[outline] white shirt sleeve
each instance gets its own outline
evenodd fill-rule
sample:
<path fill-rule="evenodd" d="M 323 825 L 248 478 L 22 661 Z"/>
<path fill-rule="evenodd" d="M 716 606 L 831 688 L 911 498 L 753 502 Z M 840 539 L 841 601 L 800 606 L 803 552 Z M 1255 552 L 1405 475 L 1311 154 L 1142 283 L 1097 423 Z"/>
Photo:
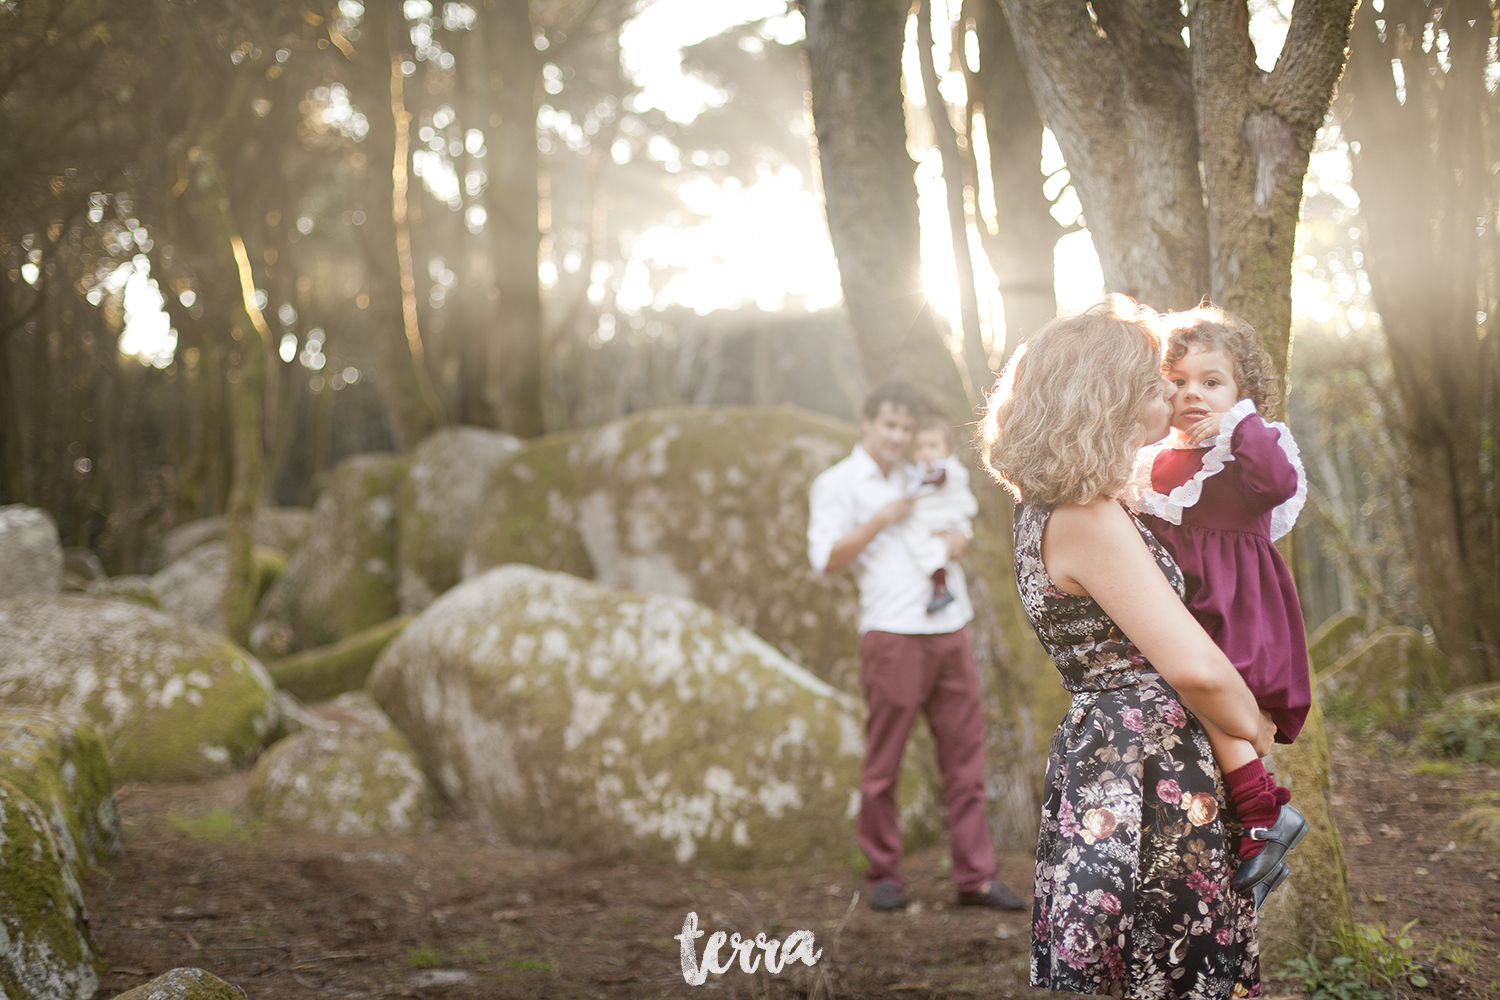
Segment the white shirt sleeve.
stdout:
<path fill-rule="evenodd" d="M 854 515 L 854 497 L 843 477 L 830 469 L 815 480 L 810 491 L 809 502 L 810 517 L 807 536 L 808 556 L 812 568 L 819 573 L 825 572 L 834 544 L 857 527 Z"/>

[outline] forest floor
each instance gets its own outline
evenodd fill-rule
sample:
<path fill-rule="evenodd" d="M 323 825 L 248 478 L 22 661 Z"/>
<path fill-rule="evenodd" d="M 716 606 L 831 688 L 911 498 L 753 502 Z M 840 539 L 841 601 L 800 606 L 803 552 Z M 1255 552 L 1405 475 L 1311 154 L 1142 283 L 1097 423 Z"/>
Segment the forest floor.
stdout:
<path fill-rule="evenodd" d="M 652 864 L 605 863 L 504 845 L 469 824 L 453 822 L 419 837 L 337 837 L 259 828 L 246 818 L 243 775 L 189 786 L 126 786 L 119 793 L 128 853 L 92 870 L 86 884 L 94 938 L 110 965 L 97 996 L 105 999 L 177 966 L 200 966 L 243 989 L 249 1000 L 338 997 L 491 998 L 587 997 L 620 1000 L 654 997 L 1043 997 L 1027 986 L 1028 916 L 955 907 L 943 849 L 930 848 L 909 859 L 910 909 L 878 914 L 854 896 L 864 885 L 855 870 L 832 865 L 745 874 Z M 1392 999 L 1500 997 L 1500 856 L 1453 844 L 1448 824 L 1474 804 L 1500 802 L 1500 771 L 1432 761 L 1389 739 L 1368 740 L 1334 730 L 1334 806 L 1348 857 L 1356 920 L 1396 931 L 1411 921 L 1409 954 L 1429 983 L 1421 990 L 1399 981 Z M 698 913 L 700 929 L 782 938 L 796 930 L 811 930 L 824 954 L 815 966 L 790 965 L 778 974 L 732 970 L 697 988 L 684 983 L 677 935 L 689 911 Z M 1000 878 L 1024 894 L 1031 888 L 1031 856 L 1015 851 L 1000 856 Z M 1301 986 L 1267 971 L 1265 994 L 1274 998 L 1296 996 Z"/>

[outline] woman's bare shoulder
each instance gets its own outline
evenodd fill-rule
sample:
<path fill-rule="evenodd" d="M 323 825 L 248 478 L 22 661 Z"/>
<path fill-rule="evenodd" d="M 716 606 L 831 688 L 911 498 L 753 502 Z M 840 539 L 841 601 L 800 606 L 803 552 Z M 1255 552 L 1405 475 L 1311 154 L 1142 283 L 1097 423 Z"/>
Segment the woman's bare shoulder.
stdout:
<path fill-rule="evenodd" d="M 1088 540 L 1135 534 L 1128 515 L 1118 502 L 1110 498 L 1100 498 L 1085 504 L 1073 504 L 1057 506 L 1052 513 L 1049 526 L 1053 531 L 1070 539 Z"/>

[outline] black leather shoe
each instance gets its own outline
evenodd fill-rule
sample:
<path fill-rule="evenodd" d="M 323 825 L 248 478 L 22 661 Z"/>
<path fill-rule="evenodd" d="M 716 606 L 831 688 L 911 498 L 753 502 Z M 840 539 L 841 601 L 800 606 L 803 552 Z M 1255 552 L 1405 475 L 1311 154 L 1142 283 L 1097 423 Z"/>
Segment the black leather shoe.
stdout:
<path fill-rule="evenodd" d="M 1264 904 L 1268 896 L 1285 881 L 1290 872 L 1289 866 L 1284 860 L 1277 867 L 1271 876 L 1256 884 L 1251 890 L 1254 903 L 1254 908 L 1257 912 Z"/>
<path fill-rule="evenodd" d="M 907 901 L 901 888 L 896 882 L 887 880 L 879 883 L 874 886 L 869 899 L 869 905 L 874 909 L 880 911 L 888 911 L 906 909 Z"/>
<path fill-rule="evenodd" d="M 1287 853 L 1301 842 L 1308 832 L 1309 824 L 1298 810 L 1288 804 L 1282 806 L 1275 824 L 1270 827 L 1253 827 L 1246 830 L 1244 836 L 1264 841 L 1266 845 L 1261 852 L 1243 863 L 1231 879 L 1231 888 L 1239 892 L 1250 891 L 1263 882 L 1275 877 Z"/>
<path fill-rule="evenodd" d="M 1029 902 L 1018 897 L 997 881 L 992 880 L 984 890 L 958 891 L 957 905 L 1007 910 L 1024 910 L 1030 907 Z"/>

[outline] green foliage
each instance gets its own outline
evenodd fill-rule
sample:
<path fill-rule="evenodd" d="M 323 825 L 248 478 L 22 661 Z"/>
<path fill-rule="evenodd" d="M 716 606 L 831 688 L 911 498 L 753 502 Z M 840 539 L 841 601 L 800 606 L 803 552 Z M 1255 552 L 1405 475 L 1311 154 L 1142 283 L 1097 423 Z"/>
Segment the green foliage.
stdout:
<path fill-rule="evenodd" d="M 1426 718 L 1421 729 L 1421 741 L 1431 752 L 1473 763 L 1500 763 L 1500 698 L 1481 699 L 1461 698 L 1446 705 Z"/>
<path fill-rule="evenodd" d="M 408 966 L 413 969 L 429 969 L 438 967 L 441 963 L 441 954 L 429 944 L 407 949 L 406 957 Z"/>
<path fill-rule="evenodd" d="M 1430 984 L 1423 970 L 1437 964 L 1450 966 L 1460 971 L 1472 971 L 1475 955 L 1482 945 L 1450 937 L 1433 947 L 1430 962 L 1420 962 L 1416 957 L 1418 941 L 1411 931 L 1417 920 L 1411 920 L 1394 933 L 1383 925 L 1365 924 L 1348 925 L 1335 931 L 1330 943 L 1338 954 L 1325 965 L 1312 956 L 1288 961 L 1280 975 L 1299 984 L 1312 1000 L 1388 1000 L 1398 987 L 1425 988 Z"/>
<path fill-rule="evenodd" d="M 1449 760 L 1432 760 L 1428 759 L 1416 762 L 1412 768 L 1412 774 L 1440 777 L 1452 777 L 1460 773 L 1459 767 Z"/>
<path fill-rule="evenodd" d="M 1358 969 L 1355 960 L 1348 956 L 1336 956 L 1326 966 L 1310 955 L 1304 959 L 1294 959 L 1288 962 L 1282 971 L 1283 976 L 1299 983 L 1311 1000 L 1386 1000 L 1387 994 L 1372 987 Z"/>
<path fill-rule="evenodd" d="M 1388 986 L 1403 980 L 1418 988 L 1427 986 L 1427 980 L 1420 972 L 1413 955 L 1416 940 L 1409 932 L 1417 922 L 1414 918 L 1393 934 L 1385 926 L 1362 924 L 1337 929 L 1334 936 L 1337 952 L 1352 959 L 1359 972 L 1370 982 L 1380 986 Z"/>

